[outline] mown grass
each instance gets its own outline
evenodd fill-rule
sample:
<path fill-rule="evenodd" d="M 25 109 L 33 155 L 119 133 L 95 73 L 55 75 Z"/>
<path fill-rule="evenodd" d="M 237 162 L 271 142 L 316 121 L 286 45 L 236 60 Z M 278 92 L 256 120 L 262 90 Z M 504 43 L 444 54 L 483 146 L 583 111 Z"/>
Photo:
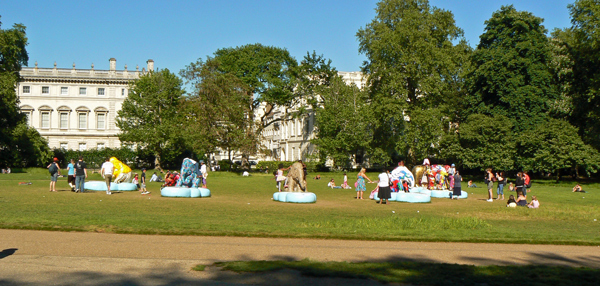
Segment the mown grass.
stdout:
<path fill-rule="evenodd" d="M 250 261 L 220 262 L 213 264 L 223 269 L 238 272 L 249 272 L 253 273 L 272 272 L 285 269 L 298 270 L 302 275 L 318 277 L 369 279 L 385 283 L 398 283 L 412 285 L 545 285 L 596 285 L 600 279 L 600 269 L 578 268 L 538 265 L 492 266 L 480 266 L 416 262 L 353 263 L 343 262 L 319 262 L 306 259 L 301 261 Z"/>
<path fill-rule="evenodd" d="M 572 193 L 570 187 L 546 182 L 534 185 L 531 195 L 537 195 L 541 203 L 541 209 L 505 208 L 505 201 L 486 202 L 487 192 L 484 188 L 464 189 L 469 192 L 469 199 L 456 201 L 434 198 L 430 204 L 393 203 L 386 205 L 380 205 L 371 200 L 355 200 L 355 191 L 326 188 L 327 178 L 333 177 L 340 182 L 342 175 L 335 173 L 328 174 L 319 181 L 309 179 L 307 188 L 318 196 L 316 204 L 295 204 L 275 202 L 271 198 L 276 189 L 272 176 L 257 174 L 246 178 L 233 173 L 211 172 L 209 178 L 209 187 L 212 193 L 212 198 L 165 198 L 160 196 L 160 183 L 150 183 L 147 188 L 153 193 L 147 197 L 136 192 L 123 192 L 108 196 L 103 192 L 76 194 L 69 191 L 65 178 L 58 179 L 58 193 L 48 193 L 49 175 L 45 169 L 30 169 L 23 173 L 0 174 L 0 228 L 152 234 L 253 236 L 258 237 L 303 237 L 348 239 L 485 242 L 600 245 L 599 184 L 584 185 L 588 193 Z M 99 174 L 92 174 L 88 180 L 101 180 Z M 32 185 L 19 185 L 18 182 L 32 182 Z M 375 184 L 367 184 L 367 189 L 373 189 Z M 355 174 L 348 173 L 348 177 L 353 178 Z M 511 192 L 506 191 L 506 200 Z"/>

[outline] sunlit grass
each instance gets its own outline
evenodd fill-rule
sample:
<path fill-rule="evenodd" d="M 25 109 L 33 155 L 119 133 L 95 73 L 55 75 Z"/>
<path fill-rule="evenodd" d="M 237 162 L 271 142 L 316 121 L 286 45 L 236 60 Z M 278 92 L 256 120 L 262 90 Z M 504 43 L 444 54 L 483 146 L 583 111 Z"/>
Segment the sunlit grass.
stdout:
<path fill-rule="evenodd" d="M 326 187 L 327 178 L 333 177 L 339 182 L 344 175 L 337 173 L 322 174 L 324 179 L 320 181 L 309 179 L 308 189 L 318 195 L 316 204 L 295 204 L 272 201 L 272 194 L 277 190 L 271 175 L 255 174 L 246 178 L 233 173 L 211 172 L 209 178 L 210 198 L 165 198 L 160 196 L 160 183 L 149 183 L 148 188 L 153 194 L 144 196 L 136 192 L 123 192 L 108 196 L 103 192 L 76 194 L 69 191 L 65 178 L 60 178 L 58 184 L 59 193 L 49 193 L 49 173 L 44 169 L 29 169 L 27 173 L 0 174 L 0 228 L 8 228 L 153 234 L 250 236 L 273 237 L 300 237 L 380 240 L 448 241 L 599 245 L 600 241 L 599 185 L 585 185 L 586 194 L 572 193 L 569 187 L 544 182 L 535 184 L 531 194 L 539 197 L 541 209 L 505 208 L 505 201 L 486 202 L 487 191 L 482 188 L 468 188 L 469 198 L 464 200 L 434 199 L 429 204 L 414 204 L 394 202 L 387 205 L 380 205 L 371 200 L 356 200 L 354 190 L 332 189 Z M 99 174 L 91 174 L 89 180 L 101 180 Z M 367 184 L 368 192 L 374 188 L 375 184 Z M 19 185 L 19 182 L 31 182 L 33 185 Z M 505 191 L 506 200 L 511 192 Z M 355 173 L 347 176 L 353 178 Z"/>

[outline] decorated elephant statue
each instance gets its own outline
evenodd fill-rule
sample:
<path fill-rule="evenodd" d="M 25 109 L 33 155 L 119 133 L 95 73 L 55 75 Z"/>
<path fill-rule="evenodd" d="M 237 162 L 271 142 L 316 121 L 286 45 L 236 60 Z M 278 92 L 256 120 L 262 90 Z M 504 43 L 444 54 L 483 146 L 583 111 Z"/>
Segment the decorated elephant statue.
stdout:
<path fill-rule="evenodd" d="M 299 162 L 294 162 L 290 167 L 287 177 L 288 191 L 293 192 L 306 192 L 306 181 L 304 176 L 303 165 Z"/>
<path fill-rule="evenodd" d="M 119 160 L 115 157 L 111 157 L 109 160 L 114 166 L 114 173 L 113 171 L 114 182 L 116 183 L 131 182 L 132 176 L 131 172 L 132 172 L 131 168 Z"/>
<path fill-rule="evenodd" d="M 409 187 L 411 188 L 415 187 L 415 178 L 412 173 L 407 167 L 403 166 L 397 166 L 391 173 L 391 177 L 392 181 L 396 180 L 401 181 L 403 180 L 408 182 Z"/>
<path fill-rule="evenodd" d="M 179 178 L 176 185 L 178 187 L 188 187 L 197 188 L 200 184 L 202 178 L 199 169 L 198 162 L 189 158 L 184 158 L 181 169 Z"/>

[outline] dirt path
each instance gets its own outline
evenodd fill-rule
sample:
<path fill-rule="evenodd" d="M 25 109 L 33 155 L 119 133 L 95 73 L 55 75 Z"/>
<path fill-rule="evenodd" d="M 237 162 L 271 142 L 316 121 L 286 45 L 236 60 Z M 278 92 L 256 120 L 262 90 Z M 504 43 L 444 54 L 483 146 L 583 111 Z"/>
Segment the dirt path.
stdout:
<path fill-rule="evenodd" d="M 0 230 L 0 285 L 104 285 L 109 284 L 132 285 L 237 285 L 236 283 L 304 285 L 315 281 L 305 281 L 292 271 L 285 271 L 263 275 L 237 275 L 210 268 L 203 272 L 190 271 L 197 264 L 209 265 L 217 261 L 250 260 L 298 260 L 306 258 L 321 261 L 413 261 L 485 265 L 539 264 L 550 265 L 581 266 L 600 268 L 600 247 L 592 246 L 524 245 L 455 243 L 358 241 L 336 240 L 220 237 L 138 235 L 11 230 Z M 348 281 L 343 284 L 352 285 L 379 284 L 369 281 Z"/>

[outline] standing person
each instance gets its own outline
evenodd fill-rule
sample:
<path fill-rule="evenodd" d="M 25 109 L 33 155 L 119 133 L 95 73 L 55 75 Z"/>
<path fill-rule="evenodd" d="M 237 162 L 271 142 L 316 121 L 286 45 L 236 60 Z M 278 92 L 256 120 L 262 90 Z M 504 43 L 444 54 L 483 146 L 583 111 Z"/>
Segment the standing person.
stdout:
<path fill-rule="evenodd" d="M 527 193 L 530 192 L 531 184 L 530 176 L 524 171 L 523 174 L 524 183 L 523 194 L 525 198 L 527 197 Z"/>
<path fill-rule="evenodd" d="M 382 204 L 387 204 L 387 203 L 391 197 L 390 180 L 390 178 L 389 171 L 385 170 L 383 172 L 378 175 L 379 179 L 378 186 L 379 190 L 378 192 L 378 196 L 380 200 L 379 203 Z"/>
<path fill-rule="evenodd" d="M 68 183 L 71 188 L 71 191 L 74 192 L 75 190 L 75 178 L 74 173 L 75 175 L 74 164 L 74 160 L 72 159 L 71 158 L 70 162 L 67 167 L 68 175 Z"/>
<path fill-rule="evenodd" d="M 453 192 L 452 199 L 456 199 L 458 200 L 462 192 L 461 185 L 462 178 L 459 173 L 460 172 L 455 170 L 454 172 L 453 181 L 454 182 L 453 187 Z"/>
<path fill-rule="evenodd" d="M 87 166 L 85 162 L 84 163 L 83 158 L 84 157 L 80 156 L 78 161 L 75 164 L 76 189 L 75 193 L 79 192 L 83 193 L 84 191 L 84 186 L 85 180 L 87 177 Z"/>
<path fill-rule="evenodd" d="M 344 176 L 342 186 L 341 184 L 342 188 L 347 189 L 351 188 L 348 185 L 347 175 L 345 171 L 344 173 Z"/>
<path fill-rule="evenodd" d="M 60 174 L 60 167 L 58 164 L 58 160 L 55 156 L 55 158 L 53 158 L 53 162 L 48 165 L 47 167 L 51 176 L 50 188 L 50 192 L 57 192 L 56 189 L 56 184 L 58 177 Z"/>
<path fill-rule="evenodd" d="M 501 173 L 496 173 L 496 177 L 498 182 L 497 192 L 497 196 L 496 200 L 504 200 L 504 196 L 503 189 L 506 183 L 506 179 L 504 175 L 504 172 L 499 172 Z"/>
<path fill-rule="evenodd" d="M 517 193 L 520 192 L 522 193 L 525 188 L 524 183 L 523 173 L 522 172 L 518 172 L 515 184 L 515 190 Z"/>
<path fill-rule="evenodd" d="M 491 168 L 487 168 L 489 169 L 486 169 L 486 182 L 488 190 L 488 202 L 493 202 L 492 193 L 494 176 Z"/>
<path fill-rule="evenodd" d="M 149 194 L 149 193 L 146 188 L 146 169 L 144 168 L 142 168 L 142 172 L 141 176 L 140 185 L 141 194 Z"/>
<path fill-rule="evenodd" d="M 281 186 L 286 179 L 286 177 L 282 174 L 284 173 L 284 169 L 283 164 L 279 163 L 278 168 L 276 175 L 276 184 L 278 188 L 278 191 L 281 192 Z"/>
<path fill-rule="evenodd" d="M 203 188 L 207 188 L 207 184 L 206 179 L 208 175 L 207 170 L 207 168 L 203 160 L 200 160 L 201 165 L 200 170 L 201 175 L 202 173 L 202 186 Z"/>
<path fill-rule="evenodd" d="M 114 169 L 114 165 L 111 163 L 109 158 L 107 157 L 105 162 L 102 164 L 101 168 L 100 173 L 105 180 L 107 187 L 107 195 L 112 195 L 110 187 L 113 175 Z"/>
<path fill-rule="evenodd" d="M 363 194 L 366 189 L 365 179 L 367 179 L 370 183 L 371 181 L 366 174 L 366 169 L 362 167 L 357 176 L 356 190 L 357 194 L 357 199 L 363 199 Z"/>

